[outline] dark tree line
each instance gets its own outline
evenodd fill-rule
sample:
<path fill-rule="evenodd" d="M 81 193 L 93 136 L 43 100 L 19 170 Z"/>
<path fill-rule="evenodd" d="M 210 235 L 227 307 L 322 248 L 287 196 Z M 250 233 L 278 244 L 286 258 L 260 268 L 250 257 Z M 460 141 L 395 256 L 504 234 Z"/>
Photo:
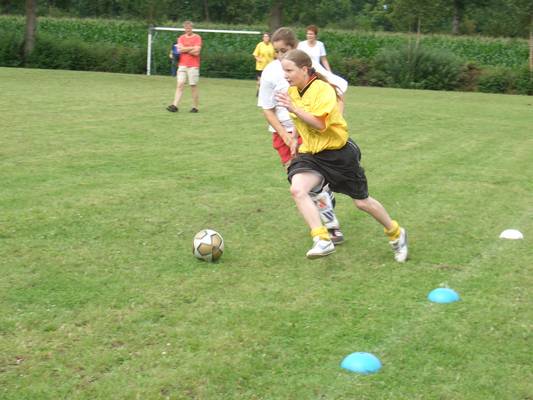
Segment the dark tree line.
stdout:
<path fill-rule="evenodd" d="M 160 22 L 181 21 L 188 19 L 198 22 L 207 22 L 231 24 L 262 25 L 273 29 L 282 25 L 300 26 L 313 23 L 323 28 L 332 28 L 395 31 L 402 32 L 419 30 L 424 33 L 480 34 L 490 36 L 528 37 L 532 31 L 533 21 L 533 0 L 329 0 L 234 0 L 230 1 L 218 0 L 36 0 L 36 15 L 107 18 L 129 18 L 142 19 L 148 22 Z M 0 12 L 11 14 L 27 14 L 24 2 L 20 0 L 0 0 Z"/>
<path fill-rule="evenodd" d="M 235 0 L 231 1 L 215 0 L 24 0 L 0 0 L 0 12 L 27 15 L 24 49 L 26 55 L 31 52 L 34 43 L 38 15 L 82 17 L 99 17 L 143 19 L 150 23 L 161 21 L 181 21 L 188 19 L 199 22 L 214 22 L 230 24 L 264 25 L 273 30 L 282 25 L 304 25 L 312 23 L 321 27 L 425 33 L 480 34 L 491 36 L 528 37 L 530 45 L 529 66 L 533 72 L 533 0 L 338 0 L 334 2 L 327 0 Z"/>

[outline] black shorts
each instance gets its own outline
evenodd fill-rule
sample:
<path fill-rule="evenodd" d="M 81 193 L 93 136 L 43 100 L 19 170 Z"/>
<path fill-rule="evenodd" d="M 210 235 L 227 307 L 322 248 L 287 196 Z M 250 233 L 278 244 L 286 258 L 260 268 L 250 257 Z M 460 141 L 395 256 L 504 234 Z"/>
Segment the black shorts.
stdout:
<path fill-rule="evenodd" d="M 292 178 L 295 174 L 306 172 L 318 172 L 325 180 L 329 184 L 332 191 L 345 194 L 354 199 L 358 199 L 363 200 L 368 198 L 368 189 L 367 180 L 363 169 L 360 164 L 361 154 L 359 147 L 350 138 L 343 148 L 336 150 L 326 150 L 315 154 L 305 153 L 301 153 L 296 156 L 291 163 L 288 169 L 288 178 L 290 182 Z"/>
<path fill-rule="evenodd" d="M 258 80 L 261 76 L 263 71 L 261 70 L 257 70 L 255 71 L 256 73 L 256 77 Z"/>

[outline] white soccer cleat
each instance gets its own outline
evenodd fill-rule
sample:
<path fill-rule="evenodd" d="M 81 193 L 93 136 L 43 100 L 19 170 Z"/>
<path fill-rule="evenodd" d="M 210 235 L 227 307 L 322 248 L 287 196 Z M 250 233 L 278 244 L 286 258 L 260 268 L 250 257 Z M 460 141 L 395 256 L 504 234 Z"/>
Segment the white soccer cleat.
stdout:
<path fill-rule="evenodd" d="M 394 257 L 396 261 L 402 263 L 406 261 L 408 257 L 408 242 L 407 235 L 406 231 L 402 228 L 400 228 L 400 237 L 393 241 L 389 241 L 389 245 L 390 244 L 394 252 Z"/>
<path fill-rule="evenodd" d="M 331 240 L 323 240 L 318 237 L 313 238 L 314 243 L 312 248 L 307 252 L 306 256 L 311 259 L 323 257 L 335 252 L 335 246 Z"/>

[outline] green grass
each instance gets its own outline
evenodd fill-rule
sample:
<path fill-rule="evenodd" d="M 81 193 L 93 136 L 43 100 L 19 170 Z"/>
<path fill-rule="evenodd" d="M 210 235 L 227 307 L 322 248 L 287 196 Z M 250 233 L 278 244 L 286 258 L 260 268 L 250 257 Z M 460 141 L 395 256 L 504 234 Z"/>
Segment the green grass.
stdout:
<path fill-rule="evenodd" d="M 531 97 L 351 87 L 347 94 L 346 113 L 352 135 L 361 146 L 371 191 L 410 232 L 412 259 L 405 265 L 395 264 L 380 227 L 339 194 L 337 210 L 347 241 L 333 256 L 311 262 L 303 257 L 310 244 L 309 234 L 288 193 L 288 186 L 255 101 L 255 82 L 202 78 L 200 114 L 165 112 L 176 85 L 173 78 L 4 68 L 0 70 L 0 394 L 1 399 L 439 399 L 532 399 L 533 393 L 531 360 L 533 196 L 533 106 Z M 207 226 L 220 231 L 226 240 L 226 251 L 218 264 L 201 263 L 191 256 L 192 236 Z M 378 375 L 362 376 L 346 372 L 338 366 L 344 357 L 354 351 L 372 351 L 384 364 Z M 430 289 L 447 285 L 460 293 L 462 302 L 437 306 L 425 300 Z M 506 228 L 518 228 L 526 235 L 523 241 L 502 241 L 497 235 Z M 189 90 L 182 103 L 183 112 L 191 106 Z"/>

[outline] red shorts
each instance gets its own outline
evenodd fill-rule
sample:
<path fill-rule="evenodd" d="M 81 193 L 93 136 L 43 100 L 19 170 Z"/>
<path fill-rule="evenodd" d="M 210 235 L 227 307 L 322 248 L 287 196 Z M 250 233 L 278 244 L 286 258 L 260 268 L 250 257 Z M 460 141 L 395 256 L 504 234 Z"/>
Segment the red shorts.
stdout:
<path fill-rule="evenodd" d="M 273 148 L 277 151 L 280 157 L 281 161 L 284 165 L 288 163 L 291 159 L 291 154 L 290 149 L 285 143 L 281 137 L 277 132 L 273 132 L 272 137 Z M 302 143 L 301 136 L 298 139 L 298 144 Z"/>

